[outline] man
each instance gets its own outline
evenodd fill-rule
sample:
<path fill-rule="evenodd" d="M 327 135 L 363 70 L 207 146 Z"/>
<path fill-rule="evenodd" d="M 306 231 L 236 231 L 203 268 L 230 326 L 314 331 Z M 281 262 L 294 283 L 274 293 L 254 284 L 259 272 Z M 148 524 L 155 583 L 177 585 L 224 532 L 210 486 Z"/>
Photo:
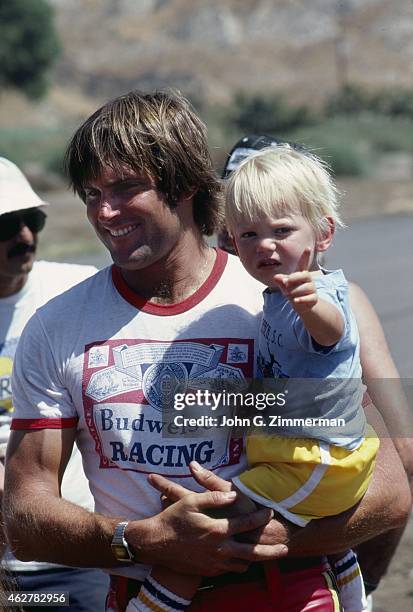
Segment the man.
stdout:
<path fill-rule="evenodd" d="M 241 380 L 252 376 L 260 297 L 256 283 L 242 272 L 237 259 L 208 247 L 203 236 L 212 234 L 220 221 L 219 187 L 208 153 L 205 128 L 183 97 L 166 93 L 144 94 L 133 91 L 99 108 L 76 132 L 67 151 L 67 165 L 72 184 L 85 202 L 88 219 L 111 254 L 114 264 L 38 311 L 23 334 L 16 357 L 13 383 L 16 411 L 8 453 L 5 507 L 9 538 L 18 556 L 109 568 L 113 581 L 107 609 L 122 610 L 138 591 L 150 564 L 166 565 L 184 573 L 213 576 L 227 572 L 244 572 L 251 561 L 263 561 L 290 554 L 319 555 L 333 545 L 337 551 L 405 521 L 411 501 L 401 466 L 391 445 L 384 440 L 379 457 L 380 468 L 365 499 L 353 514 L 319 522 L 296 533 L 285 524 L 271 520 L 271 511 L 262 509 L 245 516 L 212 519 L 203 510 L 228 506 L 235 500 L 231 493 L 217 492 L 188 493 L 187 489 L 199 490 L 187 465 L 194 460 L 228 480 L 245 468 L 243 441 L 224 428 L 208 427 L 192 436 L 187 426 L 171 422 L 176 394 L 212 381 L 219 385 L 223 379 Z M 97 508 L 93 515 L 59 498 L 59 479 L 76 438 L 79 445 Z M 187 494 L 162 511 L 159 496 L 146 480 L 152 472 L 176 479 Z M 322 577 L 321 558 L 280 563 L 283 577 L 300 568 Z M 234 595 L 242 583 L 256 585 L 263 577 L 260 564 L 242 577 L 225 574 L 223 583 L 235 583 Z M 249 542 L 239 542 L 232 536 L 252 530 Z M 208 584 L 219 594 L 223 582 L 212 577 Z M 200 591 L 192 606 L 202 606 L 206 591 Z M 34 500 L 35 483 L 41 483 L 43 496 Z M 331 596 L 325 610 L 334 608 Z M 386 486 L 395 480 L 394 490 Z"/>
<path fill-rule="evenodd" d="M 92 266 L 79 266 L 46 262 L 35 262 L 38 233 L 43 229 L 46 219 L 44 208 L 48 205 L 39 198 L 17 166 L 7 159 L 0 158 L 0 455 L 3 462 L 12 419 L 11 370 L 17 343 L 23 328 L 35 310 L 51 298 L 96 272 Z M 42 562 L 22 563 L 7 551 L 1 565 L 15 581 L 21 590 L 41 592 L 56 591 L 70 591 L 72 609 L 80 611 L 93 610 L 102 605 L 106 580 L 101 572 L 60 566 Z M 87 508 L 93 509 L 93 502 L 82 467 L 80 454 L 76 448 L 67 467 L 62 487 L 63 494 L 68 499 Z M 3 463 L 0 463 L 1 477 L 1 494 L 3 489 Z"/>

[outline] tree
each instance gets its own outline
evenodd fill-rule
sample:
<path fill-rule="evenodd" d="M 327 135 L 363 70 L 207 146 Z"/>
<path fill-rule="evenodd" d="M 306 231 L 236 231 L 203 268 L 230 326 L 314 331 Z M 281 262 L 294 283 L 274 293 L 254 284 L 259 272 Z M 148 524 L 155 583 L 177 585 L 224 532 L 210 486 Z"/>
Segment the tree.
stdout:
<path fill-rule="evenodd" d="M 368 91 L 357 85 L 347 85 L 336 93 L 328 100 L 325 109 L 326 116 L 343 115 L 350 115 L 366 111 L 373 110 L 371 106 L 372 100 L 372 96 Z"/>
<path fill-rule="evenodd" d="M 53 11 L 46 0 L 0 0 L 0 86 L 5 87 L 14 87 L 21 90 L 29 97 L 38 98 L 45 94 L 47 87 L 46 73 L 58 56 L 60 50 L 60 46 L 53 20 Z"/>
<path fill-rule="evenodd" d="M 314 117 L 307 107 L 301 106 L 292 106 L 284 100 L 282 96 L 275 94 L 254 94 L 250 95 L 242 92 L 235 95 L 228 114 L 228 122 L 243 133 L 272 134 L 283 134 L 291 130 L 301 126 L 310 124 L 314 121 Z"/>

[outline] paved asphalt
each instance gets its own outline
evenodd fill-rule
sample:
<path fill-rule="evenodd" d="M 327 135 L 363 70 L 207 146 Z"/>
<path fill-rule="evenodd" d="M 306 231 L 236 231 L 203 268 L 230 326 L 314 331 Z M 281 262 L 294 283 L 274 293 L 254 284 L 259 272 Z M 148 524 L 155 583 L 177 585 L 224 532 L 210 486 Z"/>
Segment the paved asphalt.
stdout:
<path fill-rule="evenodd" d="M 393 216 L 354 221 L 348 228 L 337 233 L 333 245 L 327 254 L 326 267 L 334 269 L 341 267 L 348 278 L 360 285 L 368 295 L 380 317 L 394 359 L 402 377 L 413 379 L 413 216 Z"/>

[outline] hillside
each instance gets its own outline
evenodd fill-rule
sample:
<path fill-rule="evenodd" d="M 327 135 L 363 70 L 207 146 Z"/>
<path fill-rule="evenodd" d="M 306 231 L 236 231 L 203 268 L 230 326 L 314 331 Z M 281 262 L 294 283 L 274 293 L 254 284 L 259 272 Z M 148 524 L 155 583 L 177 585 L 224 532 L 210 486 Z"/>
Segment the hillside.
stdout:
<path fill-rule="evenodd" d="M 336 88 L 337 80 L 337 50 L 348 56 L 348 79 L 374 86 L 411 83 L 413 52 L 413 3 L 409 0 L 355 0 L 343 2 L 328 0 L 198 0 L 106 0 L 97 2 L 92 0 L 53 0 L 57 10 L 57 21 L 65 49 L 65 55 L 57 71 L 58 80 L 71 78 L 88 95 L 112 95 L 114 90 L 134 87 L 151 88 L 160 84 L 175 85 L 211 100 L 227 99 L 234 89 L 245 88 L 250 90 L 267 88 L 291 92 L 300 87 L 303 97 L 319 99 Z"/>
<path fill-rule="evenodd" d="M 336 0 L 114 0 L 49 0 L 55 9 L 57 25 L 64 51 L 52 74 L 53 86 L 47 99 L 33 108 L 19 96 L 3 95 L 0 106 L 9 108 L 8 121 L 58 125 L 65 116 L 76 120 L 95 108 L 99 102 L 135 87 L 146 89 L 168 86 L 178 87 L 198 101 L 206 101 L 210 104 L 228 102 L 235 90 L 285 92 L 292 101 L 308 101 L 317 106 L 343 82 L 350 81 L 370 87 L 411 86 L 413 67 L 413 3 L 409 0 Z M 2 125 L 7 121 L 3 114 Z"/>

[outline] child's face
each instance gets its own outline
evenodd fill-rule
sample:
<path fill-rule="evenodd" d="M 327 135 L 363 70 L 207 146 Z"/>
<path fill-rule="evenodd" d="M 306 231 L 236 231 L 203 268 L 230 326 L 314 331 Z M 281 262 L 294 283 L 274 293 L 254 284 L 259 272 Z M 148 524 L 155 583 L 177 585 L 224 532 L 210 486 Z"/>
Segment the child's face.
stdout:
<path fill-rule="evenodd" d="M 300 259 L 307 247 L 311 252 L 310 260 L 312 264 L 309 269 L 318 269 L 315 259 L 316 249 L 316 235 L 314 230 L 307 220 L 301 215 L 287 215 L 282 217 L 261 217 L 251 222 L 247 220 L 240 222 L 232 233 L 234 238 L 240 259 L 246 270 L 255 278 L 271 288 L 277 288 L 272 281 L 273 276 L 277 274 L 290 274 L 298 270 Z"/>

